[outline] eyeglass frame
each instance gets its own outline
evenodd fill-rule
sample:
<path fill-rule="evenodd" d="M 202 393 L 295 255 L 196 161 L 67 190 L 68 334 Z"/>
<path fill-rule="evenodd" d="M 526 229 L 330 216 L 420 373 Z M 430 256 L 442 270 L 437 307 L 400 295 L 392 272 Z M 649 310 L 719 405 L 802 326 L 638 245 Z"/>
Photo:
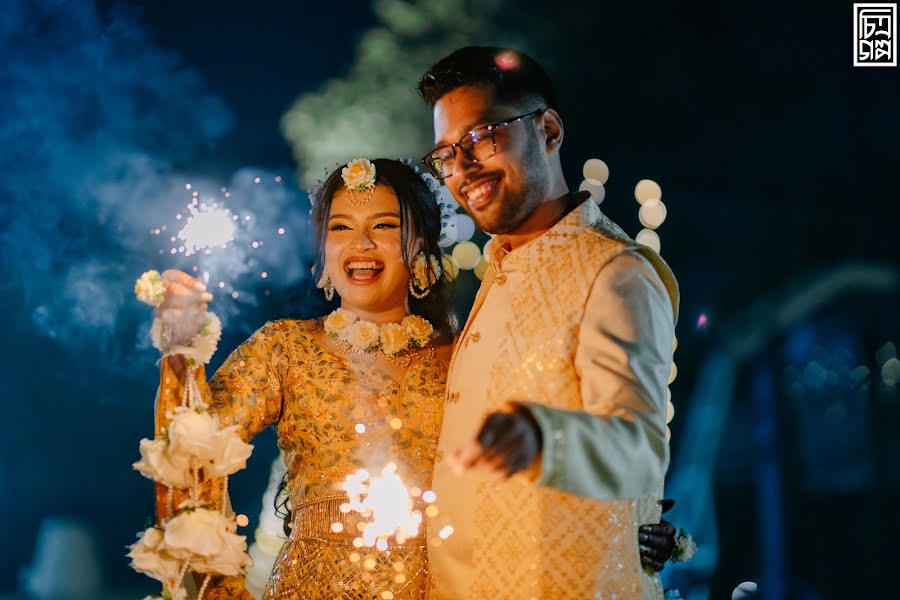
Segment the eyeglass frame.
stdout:
<path fill-rule="evenodd" d="M 497 153 L 497 146 L 494 134 L 496 130 L 510 125 L 530 117 L 535 117 L 546 111 L 548 108 L 540 108 L 531 112 L 513 117 L 491 124 L 473 129 L 469 131 L 460 138 L 458 142 L 437 147 L 433 149 L 420 159 L 420 160 L 428 169 L 432 176 L 439 180 L 445 179 L 453 175 L 453 171 L 448 175 L 439 175 L 429 162 L 429 158 L 439 150 L 446 148 L 451 148 L 454 161 L 457 157 L 457 147 L 464 156 L 472 162 L 477 163 L 492 157 Z M 493 149 L 490 155 L 480 160 L 475 158 L 466 147 L 462 144 L 467 138 L 471 138 L 472 134 L 486 129 L 491 138 Z M 483 138 L 471 144 L 474 150 L 474 145 L 487 138 Z"/>

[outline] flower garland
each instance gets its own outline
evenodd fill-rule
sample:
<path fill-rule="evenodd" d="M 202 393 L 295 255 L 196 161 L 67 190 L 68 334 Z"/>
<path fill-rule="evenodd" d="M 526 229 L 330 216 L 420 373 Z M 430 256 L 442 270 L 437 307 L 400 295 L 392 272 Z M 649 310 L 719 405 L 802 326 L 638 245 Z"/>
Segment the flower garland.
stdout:
<path fill-rule="evenodd" d="M 425 319 L 416 315 L 408 315 L 398 323 L 390 323 L 378 324 L 360 319 L 355 313 L 339 307 L 324 319 L 324 329 L 331 339 L 348 344 L 353 350 L 366 352 L 378 350 L 390 358 L 404 354 L 412 348 L 421 348 L 429 343 L 433 330 L 431 323 Z"/>
<path fill-rule="evenodd" d="M 188 571 L 207 574 L 199 592 L 198 600 L 202 599 L 211 575 L 233 576 L 243 573 L 252 562 L 247 552 L 246 537 L 236 534 L 237 521 L 233 515 L 226 515 L 224 494 L 218 506 L 204 503 L 200 496 L 200 483 L 211 481 L 225 489 L 228 476 L 244 468 L 253 448 L 239 437 L 237 426 L 224 427 L 208 410 L 208 405 L 203 402 L 195 378 L 197 364 L 207 364 L 221 335 L 221 323 L 213 313 L 207 313 L 203 329 L 185 346 L 171 345 L 171 330 L 157 318 L 151 330 L 154 345 L 167 355 L 182 354 L 186 356 L 188 368 L 181 405 L 166 415 L 168 422 L 156 439 L 141 439 L 140 444 L 141 459 L 132 466 L 144 476 L 168 488 L 166 518 L 142 532 L 128 554 L 133 568 L 163 583 L 163 595 L 144 600 L 186 600 L 187 593 L 182 583 Z M 165 299 L 165 290 L 158 272 L 148 270 L 136 283 L 135 292 L 139 300 L 158 307 Z M 172 507 L 173 489 L 187 490 L 189 498 L 176 507 Z"/>

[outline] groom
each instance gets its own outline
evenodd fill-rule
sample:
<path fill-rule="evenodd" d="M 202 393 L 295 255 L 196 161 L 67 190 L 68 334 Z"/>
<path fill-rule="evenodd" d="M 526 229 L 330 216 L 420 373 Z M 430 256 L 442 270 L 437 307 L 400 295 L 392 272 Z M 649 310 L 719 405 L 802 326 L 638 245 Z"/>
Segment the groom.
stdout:
<path fill-rule="evenodd" d="M 552 83 L 539 64 L 518 51 L 467 46 L 440 60 L 421 79 L 418 90 L 433 110 L 436 146 L 423 160 L 485 232 L 495 234 L 487 253 L 491 261 L 454 355 L 448 380 L 448 394 L 433 484 L 441 505 L 437 526 L 452 525 L 454 534 L 428 550 L 433 580 L 432 600 L 483 598 L 663 598 L 658 577 L 640 568 L 637 526 L 660 521 L 659 499 L 670 455 L 666 437 L 666 387 L 671 368 L 678 293 L 676 280 L 665 262 L 653 251 L 634 242 L 602 214 L 586 192 L 571 193 L 564 179 L 559 155 L 565 133 Z"/>

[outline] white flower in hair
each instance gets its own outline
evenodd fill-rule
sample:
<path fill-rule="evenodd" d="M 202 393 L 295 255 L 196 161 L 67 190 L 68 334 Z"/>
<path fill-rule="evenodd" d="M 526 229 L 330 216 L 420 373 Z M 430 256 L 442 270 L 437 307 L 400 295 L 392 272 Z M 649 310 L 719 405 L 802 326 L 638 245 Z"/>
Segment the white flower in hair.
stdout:
<path fill-rule="evenodd" d="M 363 192 L 375 185 L 376 171 L 374 164 L 370 160 L 363 158 L 350 161 L 342 170 L 341 175 L 347 190 Z"/>

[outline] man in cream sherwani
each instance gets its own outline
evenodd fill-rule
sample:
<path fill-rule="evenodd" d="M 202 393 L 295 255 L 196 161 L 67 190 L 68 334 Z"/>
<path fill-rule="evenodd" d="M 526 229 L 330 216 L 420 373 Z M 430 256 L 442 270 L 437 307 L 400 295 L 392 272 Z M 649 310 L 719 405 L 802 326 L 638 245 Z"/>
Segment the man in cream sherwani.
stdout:
<path fill-rule="evenodd" d="M 495 234 L 489 248 L 490 265 L 453 357 L 448 382 L 448 396 L 433 482 L 441 512 L 432 526 L 452 525 L 455 533 L 430 548 L 431 599 L 618 599 L 663 597 L 658 576 L 642 569 L 638 552 L 638 526 L 659 521 L 659 501 L 669 458 L 665 415 L 678 303 L 677 283 L 665 262 L 653 251 L 634 242 L 602 214 L 586 192 L 570 193 L 563 176 L 559 154 L 564 132 L 552 84 L 539 65 L 520 52 L 496 48 L 467 47 L 441 60 L 422 77 L 418 89 L 433 109 L 436 148 L 423 159 L 485 232 Z"/>

